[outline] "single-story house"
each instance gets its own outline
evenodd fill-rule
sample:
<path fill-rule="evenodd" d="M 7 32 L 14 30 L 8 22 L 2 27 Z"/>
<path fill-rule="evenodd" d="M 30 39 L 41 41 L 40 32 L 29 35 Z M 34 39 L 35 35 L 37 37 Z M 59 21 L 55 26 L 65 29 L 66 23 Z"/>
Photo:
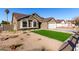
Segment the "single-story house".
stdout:
<path fill-rule="evenodd" d="M 56 22 L 54 18 L 44 18 L 39 16 L 38 14 L 34 13 L 30 15 L 17 13 L 13 13 L 12 18 L 12 23 L 14 27 L 14 30 L 29 29 L 46 29 L 55 28 L 57 27 L 53 25 L 56 25 Z"/>
<path fill-rule="evenodd" d="M 56 19 L 51 17 L 47 18 L 44 18 L 35 13 L 34 13 L 30 15 L 17 13 L 13 13 L 12 16 L 12 21 L 13 29 L 16 30 L 30 29 L 49 29 L 62 28 L 73 28 L 75 25 L 70 22 L 72 21 L 68 20 L 64 20 Z"/>
<path fill-rule="evenodd" d="M 74 24 L 73 23 L 72 25 L 71 20 L 61 20 L 57 19 L 56 22 L 56 28 L 72 28 L 76 25 Z"/>

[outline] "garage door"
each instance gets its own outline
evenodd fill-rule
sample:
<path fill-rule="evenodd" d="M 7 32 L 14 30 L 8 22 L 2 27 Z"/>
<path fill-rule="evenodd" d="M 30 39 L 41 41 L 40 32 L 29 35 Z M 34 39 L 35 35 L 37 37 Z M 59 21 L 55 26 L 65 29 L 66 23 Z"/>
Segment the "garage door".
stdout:
<path fill-rule="evenodd" d="M 56 28 L 56 24 L 48 24 L 48 29 L 52 29 Z"/>

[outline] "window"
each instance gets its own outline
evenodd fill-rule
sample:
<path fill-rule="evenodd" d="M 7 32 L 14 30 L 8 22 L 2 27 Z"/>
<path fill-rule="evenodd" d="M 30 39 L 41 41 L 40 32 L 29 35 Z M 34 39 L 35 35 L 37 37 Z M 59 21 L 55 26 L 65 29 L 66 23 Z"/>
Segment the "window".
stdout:
<path fill-rule="evenodd" d="M 23 21 L 22 27 L 27 27 L 27 21 Z"/>
<path fill-rule="evenodd" d="M 34 20 L 33 25 L 33 27 L 36 27 L 36 22 Z"/>
<path fill-rule="evenodd" d="M 29 20 L 29 27 L 32 27 L 32 20 Z"/>

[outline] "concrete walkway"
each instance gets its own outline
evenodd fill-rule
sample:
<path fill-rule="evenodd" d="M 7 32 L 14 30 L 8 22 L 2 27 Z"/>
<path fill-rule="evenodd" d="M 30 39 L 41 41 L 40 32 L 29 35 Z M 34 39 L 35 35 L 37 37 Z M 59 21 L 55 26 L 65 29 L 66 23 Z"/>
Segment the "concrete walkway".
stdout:
<path fill-rule="evenodd" d="M 51 29 L 49 30 L 57 31 L 61 32 L 72 33 L 77 30 L 71 29 L 67 29 L 61 28 L 57 28 L 55 29 Z"/>

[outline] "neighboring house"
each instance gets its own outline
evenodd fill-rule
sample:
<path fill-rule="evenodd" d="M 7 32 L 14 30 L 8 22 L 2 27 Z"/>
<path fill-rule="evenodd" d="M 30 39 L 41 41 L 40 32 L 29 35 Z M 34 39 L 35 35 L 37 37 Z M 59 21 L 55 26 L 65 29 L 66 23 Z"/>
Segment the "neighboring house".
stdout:
<path fill-rule="evenodd" d="M 39 16 L 38 14 L 34 13 L 30 15 L 23 14 L 17 13 L 13 13 L 12 18 L 12 23 L 14 27 L 14 30 L 29 29 L 45 29 L 56 28 L 56 25 L 55 28 L 53 25 L 57 24 L 56 23 L 55 19 L 53 18 L 44 18 Z"/>
<path fill-rule="evenodd" d="M 56 27 L 59 28 L 73 28 L 75 25 L 70 22 L 72 21 L 68 20 L 56 20 Z"/>
<path fill-rule="evenodd" d="M 74 25 L 71 20 L 67 20 L 66 22 L 68 25 L 67 26 L 71 28 L 74 28 L 75 27 L 75 23 Z"/>

